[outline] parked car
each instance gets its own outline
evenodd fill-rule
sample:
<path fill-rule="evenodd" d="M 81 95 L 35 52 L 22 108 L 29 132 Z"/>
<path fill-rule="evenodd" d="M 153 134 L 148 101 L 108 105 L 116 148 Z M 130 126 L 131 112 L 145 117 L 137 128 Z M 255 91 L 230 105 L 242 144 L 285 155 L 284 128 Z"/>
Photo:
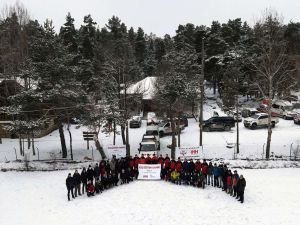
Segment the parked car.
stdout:
<path fill-rule="evenodd" d="M 141 153 L 144 154 L 148 154 L 153 155 L 155 153 L 157 156 L 159 151 L 159 147 L 157 143 L 158 142 L 152 141 L 145 141 L 147 142 L 142 142 L 141 141 L 140 146 L 138 150 L 140 155 Z"/>
<path fill-rule="evenodd" d="M 134 116 L 130 119 L 129 123 L 129 127 L 132 128 L 140 128 L 141 126 L 142 120 L 140 116 Z"/>
<path fill-rule="evenodd" d="M 147 125 L 156 125 L 158 124 L 158 120 L 156 114 L 153 112 L 148 112 L 147 115 Z"/>
<path fill-rule="evenodd" d="M 144 134 L 142 140 L 142 142 L 156 142 L 158 146 L 158 150 L 160 150 L 160 143 L 159 136 L 151 135 Z"/>
<path fill-rule="evenodd" d="M 300 114 L 298 114 L 292 119 L 294 120 L 294 124 L 300 124 Z"/>
<path fill-rule="evenodd" d="M 260 113 L 251 117 L 244 119 L 244 126 L 247 128 L 256 129 L 258 127 L 268 126 L 268 114 L 264 113 Z M 271 117 L 271 121 L 272 127 L 275 127 L 275 123 L 276 125 L 279 121 L 277 117 Z"/>
<path fill-rule="evenodd" d="M 271 115 L 274 117 L 281 117 L 284 119 L 291 119 L 291 121 L 296 114 L 296 113 L 297 112 L 293 111 L 293 104 L 290 103 L 290 102 L 282 100 L 275 100 L 277 101 L 273 101 L 271 107 Z M 257 110 L 263 113 L 267 113 L 269 102 L 268 104 L 268 100 L 264 99 L 263 99 L 260 104 Z"/>
<path fill-rule="evenodd" d="M 147 126 L 146 130 L 146 134 L 144 135 L 150 136 L 154 136 L 156 140 L 158 143 L 158 148 L 160 151 L 160 140 L 159 129 L 158 125 L 154 125 L 150 126 Z"/>
<path fill-rule="evenodd" d="M 205 131 L 220 130 L 227 131 L 231 130 L 231 128 L 235 126 L 235 121 L 233 117 L 225 116 L 219 116 L 215 117 L 211 117 L 210 119 L 203 121 L 204 122 L 203 126 L 203 130 Z"/>
<path fill-rule="evenodd" d="M 159 124 L 159 136 L 162 137 L 168 134 L 171 134 L 172 132 L 171 122 L 167 120 L 168 121 L 161 121 Z M 177 122 L 178 121 L 174 120 L 175 126 L 176 131 L 174 132 L 178 133 L 178 129 L 183 130 L 185 126 L 185 125 L 180 123 L 179 128 L 178 127 Z"/>

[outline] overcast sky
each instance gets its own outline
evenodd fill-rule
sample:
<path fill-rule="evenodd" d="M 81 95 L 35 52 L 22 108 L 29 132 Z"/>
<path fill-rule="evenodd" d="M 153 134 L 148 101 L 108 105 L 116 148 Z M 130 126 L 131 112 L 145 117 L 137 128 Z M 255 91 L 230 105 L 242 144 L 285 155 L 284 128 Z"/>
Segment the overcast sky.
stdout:
<path fill-rule="evenodd" d="M 295 22 L 300 22 L 300 0 L 23 0 L 21 1 L 30 12 L 31 16 L 40 22 L 44 22 L 46 18 L 52 19 L 57 31 L 65 21 L 66 15 L 69 11 L 75 19 L 76 28 L 79 28 L 85 15 L 91 14 L 100 27 L 104 26 L 112 15 L 116 15 L 126 24 L 128 28 L 132 26 L 136 29 L 139 26 L 143 28 L 146 33 L 152 32 L 158 36 L 162 36 L 167 33 L 173 35 L 179 24 L 193 23 L 196 25 L 210 25 L 213 20 L 217 20 L 221 22 L 227 22 L 228 19 L 241 18 L 247 21 L 251 26 L 261 16 L 263 11 L 268 8 L 276 9 L 278 13 L 284 17 L 284 22 L 287 23 L 291 20 Z M 0 0 L 0 8 L 14 3 L 14 0 Z"/>

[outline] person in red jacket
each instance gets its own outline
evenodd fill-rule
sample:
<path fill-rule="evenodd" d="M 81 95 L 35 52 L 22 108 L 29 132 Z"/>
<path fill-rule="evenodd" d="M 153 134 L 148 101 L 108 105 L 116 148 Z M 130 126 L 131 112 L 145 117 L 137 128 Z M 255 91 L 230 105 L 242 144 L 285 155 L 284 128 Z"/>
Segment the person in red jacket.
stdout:
<path fill-rule="evenodd" d="M 199 159 L 195 162 L 195 172 L 198 174 L 200 174 L 201 170 L 201 163 Z"/>
<path fill-rule="evenodd" d="M 162 179 L 167 180 L 166 177 L 167 179 L 166 175 L 167 176 L 170 166 L 170 161 L 167 157 L 164 161 L 162 169 Z"/>
<path fill-rule="evenodd" d="M 207 173 L 208 165 L 205 159 L 204 158 L 202 165 L 201 166 L 201 170 L 205 178 L 205 182 L 206 184 L 207 177 Z"/>
<path fill-rule="evenodd" d="M 157 164 L 158 163 L 158 159 L 155 153 L 154 153 L 151 159 L 151 164 Z"/>
<path fill-rule="evenodd" d="M 173 158 L 170 163 L 170 168 L 171 172 L 175 170 L 176 162 Z"/>
<path fill-rule="evenodd" d="M 145 160 L 146 160 L 145 163 L 147 164 L 151 164 L 151 159 L 150 154 L 147 154 L 147 156 Z"/>
<path fill-rule="evenodd" d="M 146 164 L 146 160 L 144 156 L 144 154 L 142 154 L 141 158 L 139 160 L 138 164 Z"/>
<path fill-rule="evenodd" d="M 95 188 L 92 181 L 89 181 L 87 185 L 87 196 L 89 197 L 94 195 L 95 189 Z"/>
<path fill-rule="evenodd" d="M 164 160 L 161 154 L 160 155 L 158 159 L 158 163 L 161 164 L 161 168 L 163 168 Z"/>
<path fill-rule="evenodd" d="M 227 180 L 227 193 L 232 194 L 232 181 L 233 183 L 232 178 L 232 174 L 230 170 L 228 171 Z"/>
<path fill-rule="evenodd" d="M 182 163 L 180 159 L 180 157 L 178 157 L 178 159 L 176 163 L 175 168 L 178 173 L 181 173 L 182 169 Z"/>

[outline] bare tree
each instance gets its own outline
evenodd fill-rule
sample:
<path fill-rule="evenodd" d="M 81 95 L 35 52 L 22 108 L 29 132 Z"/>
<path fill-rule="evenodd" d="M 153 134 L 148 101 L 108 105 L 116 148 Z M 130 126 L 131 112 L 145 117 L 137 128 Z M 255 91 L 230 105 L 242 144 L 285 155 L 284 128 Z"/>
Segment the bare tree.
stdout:
<path fill-rule="evenodd" d="M 265 15 L 261 21 L 256 24 L 254 28 L 255 38 L 255 53 L 252 55 L 251 62 L 252 67 L 256 74 L 256 78 L 253 84 L 259 91 L 263 97 L 268 101 L 267 114 L 268 112 L 268 132 L 266 150 L 266 158 L 269 159 L 270 155 L 270 149 L 272 133 L 272 128 L 276 125 L 271 123 L 271 109 L 274 99 L 281 96 L 286 93 L 286 90 L 290 90 L 296 83 L 294 67 L 289 60 L 287 54 L 287 47 L 283 37 L 284 26 L 282 24 L 280 19 L 276 13 L 267 10 Z"/>
<path fill-rule="evenodd" d="M 18 21 L 21 26 L 23 26 L 27 24 L 30 20 L 30 14 L 28 10 L 24 5 L 25 4 L 18 2 L 20 1 L 16 1 L 13 5 L 6 5 L 1 9 L 0 14 L 0 19 L 4 20 L 8 17 L 11 17 L 14 13 L 18 17 Z"/>

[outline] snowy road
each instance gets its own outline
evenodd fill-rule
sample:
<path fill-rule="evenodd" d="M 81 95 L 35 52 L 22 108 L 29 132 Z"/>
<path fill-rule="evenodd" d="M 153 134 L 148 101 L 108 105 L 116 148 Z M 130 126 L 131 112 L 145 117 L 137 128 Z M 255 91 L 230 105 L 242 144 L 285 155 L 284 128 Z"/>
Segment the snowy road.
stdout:
<path fill-rule="evenodd" d="M 244 206 L 217 188 L 208 187 L 204 190 L 186 186 L 178 186 L 160 181 L 153 182 L 140 181 L 114 188 L 92 198 L 82 196 L 70 202 L 67 201 L 65 182 L 67 171 L 51 172 L 35 172 L 31 173 L 17 172 L 0 173 L 0 191 L 1 195 L 0 212 L 0 224 L 7 225 L 96 225 L 102 224 L 109 225 L 115 224 L 146 225 L 150 224 L 157 225 L 178 224 L 194 225 L 198 224 L 215 225 L 252 225 L 256 224 L 265 225 L 277 225 L 281 224 L 298 225 L 300 218 L 299 210 L 300 200 L 300 169 L 274 169 L 270 170 L 250 170 L 238 171 L 245 176 L 247 183 L 245 194 L 245 201 Z"/>

